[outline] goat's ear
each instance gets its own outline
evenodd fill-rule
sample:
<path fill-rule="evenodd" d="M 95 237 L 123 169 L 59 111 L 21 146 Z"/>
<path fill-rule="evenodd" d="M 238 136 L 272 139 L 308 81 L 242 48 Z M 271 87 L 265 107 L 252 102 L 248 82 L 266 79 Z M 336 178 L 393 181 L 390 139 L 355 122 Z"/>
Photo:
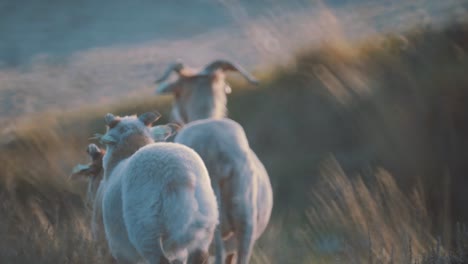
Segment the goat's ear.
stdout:
<path fill-rule="evenodd" d="M 101 150 L 97 145 L 93 144 L 89 144 L 87 148 L 87 153 L 92 157 L 98 153 L 102 152 L 101 151 Z"/>
<path fill-rule="evenodd" d="M 118 140 L 115 137 L 108 134 L 106 134 L 101 137 L 100 138 L 100 142 L 103 144 L 108 145 L 112 145 L 116 143 L 117 143 Z"/>
<path fill-rule="evenodd" d="M 117 117 L 110 113 L 109 113 L 105 115 L 105 121 L 107 125 L 108 125 L 110 129 L 111 128 L 115 127 L 120 121 L 120 117 Z"/>
<path fill-rule="evenodd" d="M 170 124 L 156 126 L 151 128 L 151 132 L 153 139 L 157 142 L 161 142 L 165 141 L 171 136 L 177 132 L 180 128 L 180 126 L 174 123 L 170 123 Z"/>
<path fill-rule="evenodd" d="M 163 94 L 174 93 L 176 92 L 180 89 L 181 85 L 180 81 L 177 81 L 173 82 L 164 82 L 158 85 L 157 89 L 156 90 L 156 94 Z"/>
<path fill-rule="evenodd" d="M 156 121 L 161 117 L 161 114 L 159 112 L 155 111 L 156 112 L 148 112 L 143 114 L 138 117 L 140 121 L 146 125 L 147 126 L 149 126 Z"/>
<path fill-rule="evenodd" d="M 91 175 L 91 167 L 90 165 L 86 165 L 78 164 L 72 169 L 71 176 L 69 176 L 73 179 L 77 178 L 81 176 L 88 177 Z"/>

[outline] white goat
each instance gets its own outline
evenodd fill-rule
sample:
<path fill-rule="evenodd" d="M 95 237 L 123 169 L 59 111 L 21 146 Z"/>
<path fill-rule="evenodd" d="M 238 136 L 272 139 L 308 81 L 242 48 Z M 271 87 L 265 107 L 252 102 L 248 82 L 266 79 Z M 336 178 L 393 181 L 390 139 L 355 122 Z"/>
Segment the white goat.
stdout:
<path fill-rule="evenodd" d="M 102 201 L 102 188 L 99 188 L 103 175 L 103 168 L 102 159 L 105 153 L 105 150 L 101 149 L 95 144 L 89 144 L 86 151 L 91 159 L 91 163 L 85 165 L 79 164 L 73 168 L 71 177 L 74 179 L 85 177 L 88 182 L 87 195 L 87 200 L 92 208 L 91 231 L 93 239 L 99 241 L 105 241 L 104 226 L 103 226 L 101 205 Z M 155 142 L 162 142 L 175 133 L 180 128 L 175 124 L 168 124 L 166 125 L 159 125 L 150 128 L 151 134 Z"/>
<path fill-rule="evenodd" d="M 214 192 L 218 199 L 220 214 L 220 227 L 215 234 L 216 255 L 217 263 L 222 263 L 225 258 L 222 245 L 224 240 L 235 240 L 226 243 L 237 246 L 235 248 L 224 248 L 229 253 L 237 253 L 238 263 L 248 263 L 254 243 L 264 231 L 269 221 L 273 203 L 272 190 L 268 175 L 264 167 L 255 154 L 250 148 L 244 131 L 239 124 L 229 119 L 206 119 L 192 122 L 188 124 L 177 134 L 175 141 L 193 148 L 203 159 L 210 175 Z"/>
<path fill-rule="evenodd" d="M 232 120 L 223 118 L 225 114 L 226 96 L 223 89 L 224 81 L 223 70 L 238 70 L 252 82 L 257 82 L 238 66 L 225 61 L 216 61 L 205 68 L 201 74 L 191 76 L 184 72 L 184 66 L 179 62 L 168 68 L 179 73 L 179 79 L 172 83 L 167 83 L 160 87 L 157 92 L 173 92 L 177 98 L 173 107 L 173 113 L 184 122 L 190 122 L 180 130 L 174 141 L 186 145 L 194 149 L 202 158 L 209 172 L 213 188 L 217 197 L 220 210 L 220 225 L 215 233 L 216 264 L 223 263 L 226 258 L 225 254 L 230 253 L 228 263 L 232 262 L 233 252 L 237 253 L 237 263 L 244 264 L 249 262 L 254 243 L 264 231 L 269 221 L 273 203 L 272 190 L 268 175 L 263 165 L 249 146 L 247 138 L 243 129 L 239 124 Z M 165 80 L 169 75 L 168 71 L 158 82 Z"/>
<path fill-rule="evenodd" d="M 105 150 L 100 149 L 97 145 L 93 144 L 89 144 L 86 150 L 91 159 L 91 163 L 84 165 L 79 164 L 73 168 L 71 177 L 74 179 L 84 177 L 88 180 L 87 199 L 90 204 L 93 204 L 94 202 L 98 187 L 103 176 L 102 159 L 105 153 Z"/>
<path fill-rule="evenodd" d="M 186 264 L 187 257 L 191 254 L 189 261 L 196 263 L 204 263 L 209 245 L 212 239 L 214 230 L 218 222 L 218 209 L 207 171 L 200 157 L 191 149 L 182 145 L 173 143 L 154 143 L 149 126 L 159 117 L 154 113 L 147 113 L 140 116 L 116 117 L 108 113 L 105 119 L 109 130 L 101 137 L 101 141 L 108 146 L 103 159 L 104 177 L 102 184 L 102 203 L 103 219 L 107 241 L 112 255 L 120 263 L 134 262 L 141 258 L 150 263 L 159 263 L 167 261 L 177 261 Z"/>
<path fill-rule="evenodd" d="M 227 101 L 226 94 L 231 92 L 231 89 L 225 81 L 225 71 L 237 71 L 251 83 L 256 84 L 259 82 L 240 66 L 230 62 L 222 60 L 218 60 L 209 64 L 201 71 L 196 71 L 186 67 L 179 61 L 170 65 L 162 77 L 155 82 L 160 84 L 156 92 L 160 94 L 171 93 L 175 94 L 175 101 L 172 113 L 172 118 L 177 122 L 181 124 L 187 123 L 196 120 L 207 118 L 223 118 L 226 114 L 226 105 Z M 178 73 L 179 78 L 174 82 L 165 82 L 170 76 L 172 72 Z"/>

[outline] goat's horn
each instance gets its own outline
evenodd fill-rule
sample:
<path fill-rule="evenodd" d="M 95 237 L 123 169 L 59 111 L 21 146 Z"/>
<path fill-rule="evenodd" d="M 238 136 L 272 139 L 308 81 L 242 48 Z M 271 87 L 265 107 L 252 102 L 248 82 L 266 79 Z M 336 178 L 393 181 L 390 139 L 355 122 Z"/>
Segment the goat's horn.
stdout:
<path fill-rule="evenodd" d="M 167 79 L 168 79 L 170 75 L 174 72 L 178 73 L 180 75 L 181 70 L 184 68 L 182 61 L 178 60 L 177 61 L 171 64 L 166 70 L 162 77 L 161 77 L 155 81 L 155 83 L 159 83 L 163 82 Z"/>
<path fill-rule="evenodd" d="M 214 72 L 219 69 L 225 71 L 236 71 L 240 73 L 243 77 L 251 83 L 254 84 L 259 84 L 258 80 L 249 73 L 239 65 L 225 60 L 217 60 L 213 62 L 206 66 L 203 72 L 206 74 L 210 74 Z"/>

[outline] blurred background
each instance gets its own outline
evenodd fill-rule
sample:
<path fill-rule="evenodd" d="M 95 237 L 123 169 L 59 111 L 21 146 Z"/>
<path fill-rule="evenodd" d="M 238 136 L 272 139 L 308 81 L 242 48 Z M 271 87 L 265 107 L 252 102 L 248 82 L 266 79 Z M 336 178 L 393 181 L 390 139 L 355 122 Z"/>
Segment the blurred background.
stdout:
<path fill-rule="evenodd" d="M 109 263 L 109 257 L 104 244 L 92 241 L 90 235 L 90 207 L 85 203 L 86 182 L 69 180 L 72 166 L 89 161 L 85 151 L 93 134 L 105 132 L 103 117 L 106 112 L 125 115 L 158 109 L 168 121 L 172 97 L 156 96 L 154 81 L 171 62 L 181 58 L 189 66 L 203 66 L 215 59 L 226 59 L 238 62 L 254 74 L 262 84 L 252 87 L 233 74 L 228 79 L 234 91 L 228 98 L 229 117 L 243 125 L 252 147 L 268 170 L 273 185 L 275 202 L 270 225 L 255 247 L 252 263 L 468 263 L 468 207 L 468 2 L 460 0 L 377 0 L 307 0 L 280 1 L 276 0 L 112 1 L 24 1 L 2 0 L 0 6 L 0 216 L 0 263 Z"/>

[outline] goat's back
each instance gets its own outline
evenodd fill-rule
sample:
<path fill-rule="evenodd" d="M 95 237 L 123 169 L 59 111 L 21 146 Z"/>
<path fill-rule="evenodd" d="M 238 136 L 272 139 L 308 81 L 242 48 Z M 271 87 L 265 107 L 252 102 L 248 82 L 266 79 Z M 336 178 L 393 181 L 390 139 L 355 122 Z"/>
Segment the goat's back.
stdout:
<path fill-rule="evenodd" d="M 159 246 L 160 238 L 169 259 L 179 257 L 183 250 L 192 248 L 204 243 L 209 244 L 215 226 L 218 220 L 218 214 L 216 201 L 207 171 L 202 160 L 195 151 L 185 146 L 174 143 L 154 143 L 141 148 L 128 160 L 126 172 L 122 179 L 122 196 L 125 222 L 130 240 L 141 250 L 151 250 L 151 247 Z"/>
<path fill-rule="evenodd" d="M 265 168 L 254 152 L 250 149 L 246 135 L 241 125 L 230 119 L 225 118 L 223 119 L 206 119 L 192 122 L 185 126 L 176 136 L 175 141 L 193 148 L 203 159 L 207 167 L 213 181 L 224 182 L 221 192 L 223 195 L 222 199 L 226 212 L 222 212 L 221 218 L 228 218 L 231 213 L 230 209 L 232 205 L 229 197 L 235 197 L 238 191 L 244 194 L 255 185 L 256 189 L 253 206 L 257 224 L 254 238 L 258 239 L 265 229 L 270 219 L 273 203 L 273 197 L 271 183 L 267 172 Z M 229 229 L 230 227 L 222 227 Z"/>
<path fill-rule="evenodd" d="M 207 167 L 211 177 L 215 175 L 218 177 L 227 176 L 238 166 L 245 163 L 249 150 L 249 145 L 243 128 L 236 122 L 226 118 L 221 119 L 205 119 L 192 122 L 182 128 L 175 138 L 175 142 L 183 144 L 192 148 L 201 156 Z"/>

